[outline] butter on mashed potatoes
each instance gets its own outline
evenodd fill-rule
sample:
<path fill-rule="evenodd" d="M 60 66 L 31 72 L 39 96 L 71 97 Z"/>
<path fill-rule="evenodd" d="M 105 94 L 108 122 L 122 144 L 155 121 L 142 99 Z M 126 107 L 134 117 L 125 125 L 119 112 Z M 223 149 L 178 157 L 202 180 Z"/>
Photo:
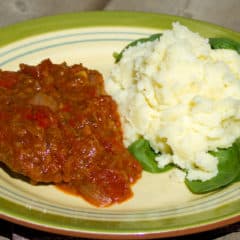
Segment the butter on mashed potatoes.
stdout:
<path fill-rule="evenodd" d="M 118 104 L 124 131 L 124 141 L 127 146 L 142 136 L 148 140 L 155 151 L 163 153 L 156 158 L 160 168 L 171 162 L 187 172 L 187 179 L 192 180 L 200 180 L 204 181 L 213 177 L 218 173 L 217 165 L 219 160 L 207 152 L 229 147 L 240 135 L 240 57 L 235 51 L 223 49 L 212 50 L 207 40 L 178 23 L 173 23 L 173 30 L 165 30 L 160 39 L 152 42 L 140 43 L 136 46 L 126 49 L 120 62 L 116 64 L 106 82 L 107 91 L 111 94 Z"/>

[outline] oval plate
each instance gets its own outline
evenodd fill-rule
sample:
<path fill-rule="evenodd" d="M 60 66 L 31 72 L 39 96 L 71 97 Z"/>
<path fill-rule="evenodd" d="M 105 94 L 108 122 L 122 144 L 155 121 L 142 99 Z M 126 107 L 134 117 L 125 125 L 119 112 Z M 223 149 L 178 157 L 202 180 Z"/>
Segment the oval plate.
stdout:
<path fill-rule="evenodd" d="M 50 185 L 41 185 L 33 186 L 22 180 L 12 176 L 2 167 L 0 171 L 0 217 L 7 220 L 33 228 L 66 235 L 99 238 L 125 239 L 146 238 L 157 238 L 183 235 L 217 228 L 240 220 L 240 182 L 219 191 L 205 195 L 194 195 L 190 193 L 183 183 L 178 182 L 171 178 L 171 172 L 160 174 L 152 174 L 144 173 L 142 178 L 134 187 L 134 197 L 128 201 L 118 205 L 103 209 L 93 207 L 80 198 L 65 194 Z M 53 62 L 58 63 L 65 61 L 69 64 L 82 63 L 89 68 L 98 69 L 106 78 L 114 63 L 113 52 L 119 52 L 126 44 L 135 39 L 170 28 L 173 22 L 177 21 L 206 37 L 228 37 L 235 40 L 240 41 L 240 34 L 212 24 L 168 15 L 128 12 L 83 12 L 85 13 L 68 14 L 36 19 L 0 29 L 0 68 L 7 70 L 17 70 L 19 63 L 36 64 L 46 58 L 50 58 Z"/>

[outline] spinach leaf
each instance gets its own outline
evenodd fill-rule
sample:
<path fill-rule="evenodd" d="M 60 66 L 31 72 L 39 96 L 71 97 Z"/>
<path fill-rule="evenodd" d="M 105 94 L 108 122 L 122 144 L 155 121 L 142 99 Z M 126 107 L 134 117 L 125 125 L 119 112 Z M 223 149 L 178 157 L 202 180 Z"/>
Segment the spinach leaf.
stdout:
<path fill-rule="evenodd" d="M 162 34 L 160 33 L 155 33 L 157 34 L 153 34 L 146 38 L 141 38 L 134 41 L 130 43 L 125 47 L 123 49 L 120 53 L 114 53 L 113 55 L 115 59 L 115 63 L 119 62 L 121 59 L 124 51 L 130 47 L 136 46 L 138 43 L 142 43 L 150 41 L 153 41 L 160 38 Z"/>
<path fill-rule="evenodd" d="M 219 149 L 219 150 L 215 152 L 211 152 L 212 155 L 218 158 L 218 173 L 216 176 L 209 180 L 205 181 L 196 180 L 190 181 L 186 178 L 185 182 L 189 189 L 194 193 L 205 193 L 216 190 L 217 189 L 223 187 L 232 183 L 240 180 L 240 144 L 238 139 L 232 146 L 226 149 Z"/>
<path fill-rule="evenodd" d="M 236 178 L 236 180 L 235 178 L 233 182 L 239 182 L 240 180 L 240 171 L 239 174 Z"/>
<path fill-rule="evenodd" d="M 233 40 L 226 38 L 209 38 L 209 43 L 212 49 L 232 49 L 236 51 L 240 54 L 240 43 L 237 42 Z M 125 47 L 123 49 L 120 53 L 114 53 L 113 55 L 115 59 L 115 63 L 119 62 L 121 59 L 124 51 L 130 47 L 136 46 L 138 43 L 142 43 L 150 41 L 153 41 L 160 38 L 163 35 L 160 33 L 155 33 L 157 34 L 153 34 L 146 38 L 142 38 L 135 40 L 130 43 Z"/>
<path fill-rule="evenodd" d="M 129 152 L 139 161 L 142 166 L 144 170 L 153 173 L 157 173 L 164 172 L 172 168 L 173 165 L 171 164 L 168 165 L 163 168 L 159 168 L 157 162 L 156 160 L 155 162 L 155 158 L 157 155 L 151 147 L 148 141 L 142 138 L 141 138 L 137 140 L 128 147 Z"/>
<path fill-rule="evenodd" d="M 212 49 L 231 49 L 237 51 L 240 55 L 240 43 L 237 42 L 233 40 L 226 38 L 209 38 L 209 44 L 210 44 Z"/>
<path fill-rule="evenodd" d="M 235 178 L 233 182 L 239 182 L 240 180 L 240 170 L 239 168 L 239 173 L 237 177 Z M 240 138 L 238 138 L 235 143 L 238 147 L 239 151 L 240 153 L 240 142 Z M 239 152 L 239 156 L 240 156 L 240 154 Z M 240 159 L 239 157 L 239 161 L 240 161 Z"/>
<path fill-rule="evenodd" d="M 185 183 L 190 190 L 194 193 L 206 193 L 221 188 L 234 182 L 240 181 L 240 140 L 238 139 L 230 148 L 224 149 L 220 149 L 215 152 L 210 153 L 218 158 L 218 175 L 209 180 L 203 181 L 198 180 L 190 181 L 185 178 Z M 155 159 L 157 155 L 151 147 L 148 141 L 142 138 L 137 140 L 133 144 L 129 146 L 129 150 L 141 164 L 144 170 L 153 173 L 160 173 L 170 169 L 175 165 L 170 164 L 163 168 L 159 168 Z M 230 39 L 226 38 L 209 38 L 209 43 L 212 49 L 232 49 L 236 51 L 240 54 L 240 43 Z M 135 46 L 139 43 L 143 43 L 149 41 L 153 41 L 160 38 L 162 34 L 158 33 L 150 36 L 151 37 L 138 39 L 134 41 L 129 44 L 119 53 L 114 53 L 115 63 L 119 62 L 123 55 L 124 51 L 130 47 Z"/>

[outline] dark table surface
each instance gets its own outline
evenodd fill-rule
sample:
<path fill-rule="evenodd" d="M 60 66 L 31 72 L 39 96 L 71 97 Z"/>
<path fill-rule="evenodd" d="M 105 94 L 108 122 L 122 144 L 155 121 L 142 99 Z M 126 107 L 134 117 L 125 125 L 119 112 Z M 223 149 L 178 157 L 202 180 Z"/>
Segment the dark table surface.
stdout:
<path fill-rule="evenodd" d="M 77 238 L 48 233 L 28 228 L 21 226 L 2 220 L 0 220 L 0 240 L 7 240 L 11 239 L 14 240 L 45 240 L 75 240 L 86 239 L 84 238 Z M 191 234 L 191 235 L 169 238 L 167 239 L 172 240 L 240 240 L 240 222 L 235 224 L 229 225 L 222 228 L 196 234 Z"/>

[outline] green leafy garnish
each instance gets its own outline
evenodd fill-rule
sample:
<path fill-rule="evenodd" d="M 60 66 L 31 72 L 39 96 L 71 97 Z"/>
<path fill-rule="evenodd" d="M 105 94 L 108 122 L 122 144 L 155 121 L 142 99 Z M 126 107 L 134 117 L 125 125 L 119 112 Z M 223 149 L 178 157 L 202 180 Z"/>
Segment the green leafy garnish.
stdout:
<path fill-rule="evenodd" d="M 235 178 L 233 182 L 240 182 L 240 171 L 238 175 L 236 178 L 236 180 Z"/>
<path fill-rule="evenodd" d="M 237 51 L 240 55 L 240 43 L 237 42 L 233 40 L 226 38 L 209 38 L 209 43 L 212 49 L 231 49 Z"/>
<path fill-rule="evenodd" d="M 142 138 L 141 138 L 137 140 L 128 147 L 129 152 L 139 161 L 142 166 L 144 170 L 153 173 L 158 173 L 166 171 L 172 168 L 174 166 L 170 164 L 166 166 L 163 168 L 159 168 L 156 160 L 154 159 L 160 154 L 156 154 L 152 148 L 151 147 L 148 141 Z"/>
<path fill-rule="evenodd" d="M 220 149 L 215 152 L 211 152 L 209 153 L 218 158 L 218 174 L 210 180 L 205 181 L 195 180 L 191 181 L 186 178 L 185 183 L 191 192 L 198 194 L 206 193 L 212 191 L 213 191 L 235 182 L 240 181 L 240 139 L 238 139 L 232 146 L 226 149 Z M 153 173 L 159 173 L 167 171 L 173 168 L 174 164 L 169 164 L 163 168 L 159 168 L 156 160 L 154 159 L 160 154 L 156 154 L 152 148 L 147 140 L 140 138 L 131 144 L 128 148 L 129 152 L 139 161 L 145 171 Z"/>
<path fill-rule="evenodd" d="M 216 152 L 211 152 L 212 155 L 217 157 L 219 162 L 218 163 L 218 172 L 217 176 L 216 176 L 211 179 L 206 181 L 202 181 L 198 180 L 190 181 L 186 179 L 185 182 L 189 189 L 194 193 L 205 193 L 216 190 L 230 184 L 235 182 L 240 181 L 240 140 L 238 139 L 230 148 L 224 149 L 220 149 Z M 231 49 L 237 51 L 240 55 L 240 43 L 227 38 L 209 38 L 209 43 L 212 49 Z"/>
<path fill-rule="evenodd" d="M 141 38 L 134 41 L 130 43 L 125 47 L 123 49 L 120 53 L 114 53 L 113 56 L 115 59 L 115 63 L 119 62 L 122 57 L 124 51 L 130 47 L 136 46 L 138 43 L 142 43 L 150 41 L 153 41 L 160 38 L 162 34 L 160 33 L 155 33 L 157 34 L 153 34 L 146 38 Z"/>
<path fill-rule="evenodd" d="M 232 146 L 226 149 L 219 149 L 218 151 L 214 152 L 210 152 L 212 155 L 218 158 L 218 174 L 214 177 L 209 180 L 205 181 L 196 180 L 190 181 L 186 178 L 185 182 L 189 189 L 194 193 L 206 193 L 220 188 L 230 184 L 240 179 L 240 155 L 239 140 L 237 140 Z"/>
<path fill-rule="evenodd" d="M 237 42 L 233 40 L 226 38 L 209 38 L 209 43 L 212 49 L 231 49 L 237 51 L 240 55 L 240 43 Z M 123 49 L 120 53 L 114 53 L 113 56 L 115 59 L 115 63 L 119 62 L 121 59 L 124 51 L 130 47 L 136 46 L 138 43 L 142 43 L 150 41 L 153 41 L 160 38 L 162 35 L 162 33 L 155 33 L 157 34 L 150 35 L 150 36 L 146 38 L 142 38 L 135 40 L 130 43 L 125 47 Z"/>
<path fill-rule="evenodd" d="M 194 193 L 205 193 L 219 189 L 227 185 L 240 181 L 240 139 L 237 139 L 232 146 L 226 149 L 220 149 L 215 152 L 211 152 L 209 153 L 218 158 L 218 174 L 210 180 L 205 181 L 195 180 L 191 181 L 186 178 L 185 183 L 190 190 Z M 160 173 L 170 169 L 175 165 L 169 164 L 163 168 L 159 168 L 157 163 L 155 159 L 157 155 L 151 147 L 148 141 L 142 138 L 137 140 L 129 146 L 129 150 L 141 164 L 144 170 L 153 173 Z M 240 43 L 230 39 L 226 38 L 209 38 L 209 43 L 212 49 L 231 49 L 237 51 L 240 55 Z M 142 43 L 149 41 L 153 41 L 160 38 L 162 34 L 158 33 L 150 36 L 151 37 L 138 39 L 130 43 L 119 53 L 114 53 L 115 63 L 119 62 L 123 55 L 124 51 L 130 47 L 136 46 L 137 44 Z"/>

